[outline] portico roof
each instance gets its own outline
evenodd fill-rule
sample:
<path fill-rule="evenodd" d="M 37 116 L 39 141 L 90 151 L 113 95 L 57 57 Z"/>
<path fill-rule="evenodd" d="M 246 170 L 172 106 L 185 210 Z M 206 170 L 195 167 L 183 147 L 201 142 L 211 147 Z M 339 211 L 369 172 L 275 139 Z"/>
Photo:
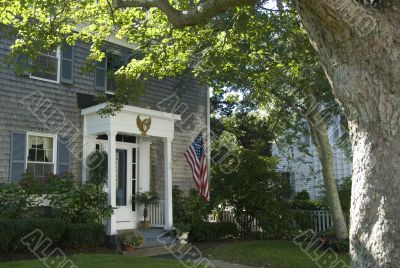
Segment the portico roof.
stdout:
<path fill-rule="evenodd" d="M 123 133 L 140 135 L 141 133 L 136 122 L 138 115 L 142 121 L 144 118 L 151 118 L 151 124 L 147 134 L 149 136 L 170 138 L 174 138 L 174 122 L 182 119 L 181 116 L 177 114 L 170 113 L 138 107 L 127 105 L 123 106 L 123 108 L 113 116 L 111 115 L 107 117 L 98 114 L 99 110 L 106 107 L 106 103 L 100 104 L 83 109 L 81 113 L 84 117 L 85 135 L 93 135 L 112 132 L 116 132 Z"/>

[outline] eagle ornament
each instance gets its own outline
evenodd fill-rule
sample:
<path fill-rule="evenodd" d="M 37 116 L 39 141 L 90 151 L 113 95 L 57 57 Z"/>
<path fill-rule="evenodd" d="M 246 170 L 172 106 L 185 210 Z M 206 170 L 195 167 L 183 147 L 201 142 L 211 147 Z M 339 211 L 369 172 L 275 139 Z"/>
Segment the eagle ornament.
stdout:
<path fill-rule="evenodd" d="M 140 115 L 138 115 L 136 120 L 137 124 L 137 126 L 141 132 L 142 137 L 143 136 L 147 136 L 147 133 L 150 128 L 151 124 L 151 117 L 141 120 Z"/>

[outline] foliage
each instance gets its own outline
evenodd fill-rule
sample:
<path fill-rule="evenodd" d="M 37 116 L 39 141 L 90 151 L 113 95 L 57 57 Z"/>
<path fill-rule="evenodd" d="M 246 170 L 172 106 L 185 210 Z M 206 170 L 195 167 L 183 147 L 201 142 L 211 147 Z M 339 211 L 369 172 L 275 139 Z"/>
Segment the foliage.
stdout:
<path fill-rule="evenodd" d="M 132 230 L 128 230 L 130 231 L 125 231 L 118 234 L 117 237 L 117 241 L 123 244 L 124 245 L 137 248 L 143 246 L 144 244 L 144 239 L 141 235 L 136 232 Z"/>
<path fill-rule="evenodd" d="M 178 234 L 185 233 L 189 232 L 191 228 L 191 225 L 186 223 L 178 222 L 179 223 L 175 223 L 173 227 L 174 231 Z"/>
<path fill-rule="evenodd" d="M 240 150 L 236 152 L 240 162 L 234 170 L 228 175 L 220 171 L 219 167 L 213 166 L 213 179 L 211 183 L 212 192 L 212 197 L 219 201 L 224 206 L 232 206 L 237 222 L 241 225 L 241 229 L 245 235 L 251 231 L 251 225 L 252 219 L 259 218 L 266 231 L 275 233 L 290 227 L 290 210 L 288 199 L 291 193 L 291 189 L 289 183 L 276 171 L 277 167 L 278 159 L 271 157 L 261 156 L 253 152 L 246 150 Z"/>
<path fill-rule="evenodd" d="M 329 229 L 326 231 L 321 233 L 320 236 L 320 240 L 319 240 L 321 247 L 322 250 L 331 249 L 335 251 L 335 252 L 342 253 L 348 253 L 349 251 L 349 240 L 340 240 L 336 239 L 336 237 L 334 229 Z"/>
<path fill-rule="evenodd" d="M 148 205 L 155 202 L 159 200 L 157 193 L 155 192 L 149 191 L 147 192 L 139 192 L 135 194 L 135 199 L 138 204 L 140 204 L 144 205 L 143 216 L 145 222 L 148 216 Z"/>
<path fill-rule="evenodd" d="M 297 192 L 294 198 L 291 202 L 291 205 L 293 209 L 300 210 L 313 210 L 328 209 L 324 202 L 322 202 L 318 200 L 311 200 L 309 194 L 307 190 L 302 190 L 304 191 Z"/>
<path fill-rule="evenodd" d="M 36 196 L 30 195 L 29 191 L 26 191 L 22 186 L 12 183 L 0 184 L 0 218 L 8 218 L 12 219 L 21 218 L 25 217 L 29 211 L 33 207 L 37 207 L 38 203 Z"/>
<path fill-rule="evenodd" d="M 95 184 L 105 184 L 108 176 L 108 158 L 107 153 L 103 151 L 101 152 L 97 151 L 92 152 L 87 158 L 86 163 L 86 164 L 89 171 L 89 177 L 91 182 Z"/>
<path fill-rule="evenodd" d="M 62 245 L 69 248 L 79 248 L 96 247 L 100 247 L 104 245 L 105 234 L 104 225 L 96 223 L 74 224 L 68 223 L 63 234 L 62 239 Z"/>
<path fill-rule="evenodd" d="M 63 234 L 65 229 L 65 224 L 62 220 L 54 219 L 37 218 L 33 219 L 0 219 L 0 251 L 4 252 L 11 251 L 28 251 L 28 246 L 21 243 L 21 239 L 25 237 L 35 231 L 38 230 L 43 233 L 43 239 L 49 238 L 55 245 L 60 243 Z M 40 239 L 39 233 L 36 233 L 24 240 L 27 243 L 34 243 L 30 245 L 33 249 L 34 248 L 39 237 Z M 36 238 L 36 240 L 32 238 Z"/>
<path fill-rule="evenodd" d="M 71 188 L 60 188 L 53 192 L 47 195 L 47 197 L 50 201 L 50 205 L 54 210 L 57 217 L 72 223 L 97 223 L 102 224 L 112 215 L 112 209 L 110 205 L 108 205 L 108 194 L 104 190 L 103 185 L 99 185 L 91 183 L 87 183 L 82 185 L 75 183 Z"/>
<path fill-rule="evenodd" d="M 176 224 L 189 225 L 201 223 L 207 221 L 209 215 L 212 209 L 213 205 L 212 203 L 207 203 L 204 199 L 200 197 L 197 190 L 191 188 L 190 193 L 186 194 L 175 185 L 173 188 L 173 200 L 174 222 Z"/>
<path fill-rule="evenodd" d="M 37 195 L 44 195 L 52 193 L 52 192 L 65 190 L 66 191 L 72 187 L 74 183 L 74 176 L 70 173 L 65 173 L 62 177 L 52 174 L 42 179 L 36 178 L 28 169 L 24 174 L 23 179 L 19 183 L 26 192 L 30 194 Z"/>
<path fill-rule="evenodd" d="M 349 215 L 350 211 L 351 201 L 352 178 L 351 177 L 347 177 L 340 180 L 337 180 L 338 190 L 339 197 L 342 209 L 343 210 L 345 214 Z M 328 198 L 329 198 L 326 193 L 326 191 L 323 187 L 322 192 L 323 197 L 322 199 L 322 203 L 327 207 L 328 202 Z"/>
<path fill-rule="evenodd" d="M 193 224 L 190 230 L 188 240 L 192 242 L 203 242 L 220 240 L 229 236 L 233 237 L 237 236 L 238 232 L 237 228 L 235 223 L 225 222 L 212 223 L 206 222 L 201 223 Z"/>

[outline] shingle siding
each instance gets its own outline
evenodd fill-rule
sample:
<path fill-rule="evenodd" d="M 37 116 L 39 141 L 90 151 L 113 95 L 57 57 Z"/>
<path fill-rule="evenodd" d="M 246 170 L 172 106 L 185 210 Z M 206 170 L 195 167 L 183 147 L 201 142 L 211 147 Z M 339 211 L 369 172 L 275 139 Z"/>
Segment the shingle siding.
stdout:
<path fill-rule="evenodd" d="M 323 196 L 321 190 L 323 187 L 322 169 L 317 150 L 315 146 L 312 143 L 308 149 L 309 154 L 305 154 L 299 151 L 297 147 L 293 146 L 289 156 L 286 152 L 280 151 L 275 145 L 273 148 L 273 154 L 281 158 L 281 160 L 278 166 L 278 171 L 291 173 L 291 183 L 292 187 L 297 193 L 303 190 L 307 190 L 312 199 L 319 199 Z M 352 173 L 352 164 L 345 156 L 343 150 L 337 147 L 331 135 L 330 136 L 330 142 L 332 145 L 334 168 L 335 177 L 339 180 L 347 177 L 351 177 Z M 330 134 L 334 131 L 331 127 Z M 301 159 L 301 161 L 297 161 L 297 159 Z"/>
<path fill-rule="evenodd" d="M 94 88 L 94 74 L 82 72 L 89 49 L 88 45 L 79 41 L 74 47 L 74 81 L 72 85 L 54 83 L 32 79 L 26 76 L 16 76 L 12 66 L 4 66 L 0 71 L 0 182 L 9 181 L 10 145 L 10 133 L 17 131 L 46 133 L 54 134 L 64 117 L 76 129 L 72 134 L 75 138 L 72 145 L 73 148 L 82 148 L 82 118 L 77 103 L 77 93 L 82 93 L 95 95 L 99 93 Z M 181 105 L 178 111 L 167 110 L 167 112 L 173 112 L 181 114 L 183 120 L 193 113 L 199 118 L 196 126 L 206 126 L 207 118 L 207 88 L 187 74 L 185 77 L 158 80 L 154 79 L 146 82 L 146 89 L 144 95 L 140 97 L 138 102 L 132 105 L 157 110 L 164 110 L 160 104 L 163 100 L 171 97 Z M 185 191 L 193 187 L 190 170 L 183 156 L 184 152 L 191 143 L 193 136 L 191 131 L 184 132 L 177 121 L 175 129 L 175 137 L 172 144 L 173 168 L 173 178 L 174 184 L 179 184 Z M 50 129 L 45 125 L 21 103 L 24 98 L 37 90 L 52 102 L 52 108 L 43 113 L 48 116 L 57 109 L 57 116 L 51 116 L 47 122 L 51 125 Z M 151 175 L 154 187 L 163 198 L 164 183 L 163 156 L 163 144 L 161 140 L 154 140 L 151 146 Z M 80 180 L 81 174 L 81 151 L 75 155 L 71 155 L 71 162 L 70 171 Z M 12 40 L 0 38 L 0 58 L 8 54 Z M 128 49 L 109 43 L 110 48 L 115 51 L 129 52 Z M 65 126 L 59 134 L 66 134 Z M 182 111 L 184 107 L 188 107 L 186 111 Z M 174 97 L 179 95 L 179 99 Z"/>

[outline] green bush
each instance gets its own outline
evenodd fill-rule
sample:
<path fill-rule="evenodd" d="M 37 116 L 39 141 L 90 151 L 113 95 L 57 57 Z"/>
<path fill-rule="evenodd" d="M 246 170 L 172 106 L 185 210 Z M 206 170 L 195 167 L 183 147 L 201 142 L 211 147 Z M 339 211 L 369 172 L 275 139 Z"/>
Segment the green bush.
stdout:
<path fill-rule="evenodd" d="M 108 194 L 104 190 L 103 185 L 88 183 L 82 185 L 75 183 L 71 187 L 61 188 L 51 193 L 47 197 L 50 201 L 50 205 L 53 209 L 56 216 L 57 217 L 71 223 L 96 223 L 103 224 L 105 220 L 109 218 L 112 212 L 112 208 L 108 203 Z"/>
<path fill-rule="evenodd" d="M 100 224 L 95 223 L 87 224 L 70 224 L 70 223 L 66 225 L 65 231 L 62 237 L 62 245 L 66 247 L 76 248 L 99 247 L 103 246 L 104 244 L 105 233 L 104 226 Z"/>
<path fill-rule="evenodd" d="M 189 241 L 194 242 L 201 242 L 214 241 L 225 238 L 229 236 L 238 236 L 238 231 L 235 223 L 227 222 L 212 223 L 206 222 L 201 223 L 193 224 L 191 227 L 189 234 Z"/>
<path fill-rule="evenodd" d="M 0 219 L 0 252 L 6 252 L 8 251 L 12 248 L 15 236 L 13 221 L 9 220 Z"/>
<path fill-rule="evenodd" d="M 38 205 L 38 203 L 34 196 L 30 195 L 24 188 L 17 184 L 10 183 L 0 185 L 0 218 L 7 218 L 14 219 L 21 218 L 25 217 L 30 208 Z"/>
<path fill-rule="evenodd" d="M 43 239 L 49 238 L 53 245 L 57 245 L 60 241 L 63 234 L 65 230 L 65 225 L 62 220 L 54 219 L 37 218 L 33 219 L 0 219 L 0 250 L 5 252 L 10 251 L 27 251 L 29 248 L 20 241 L 25 237 L 24 242 L 25 241 L 33 246 L 32 243 L 38 242 L 41 235 L 43 234 L 42 240 Z M 36 233 L 31 237 L 26 237 L 34 232 Z"/>

